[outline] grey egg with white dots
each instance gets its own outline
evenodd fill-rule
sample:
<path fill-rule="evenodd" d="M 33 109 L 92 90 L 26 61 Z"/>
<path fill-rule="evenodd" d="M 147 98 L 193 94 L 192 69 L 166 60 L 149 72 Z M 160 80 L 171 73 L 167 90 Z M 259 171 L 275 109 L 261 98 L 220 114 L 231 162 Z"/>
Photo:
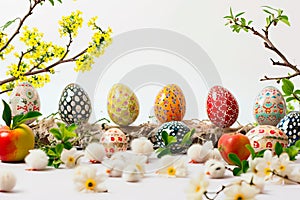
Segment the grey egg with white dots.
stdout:
<path fill-rule="evenodd" d="M 296 141 L 300 139 L 300 112 L 296 111 L 293 111 L 288 114 L 283 118 L 280 121 L 277 125 L 277 128 L 281 129 L 288 137 L 289 144 L 287 145 L 289 146 L 294 145 Z"/>
<path fill-rule="evenodd" d="M 155 136 L 156 138 L 156 142 L 154 145 L 157 147 L 164 147 L 166 146 L 162 138 L 162 132 L 165 131 L 171 136 L 172 136 L 176 137 L 177 141 L 174 143 L 170 145 L 170 147 L 171 153 L 175 153 L 173 154 L 180 153 L 186 153 L 188 148 L 189 147 L 184 147 L 180 145 L 186 133 L 188 133 L 190 130 L 188 126 L 181 121 L 169 121 L 171 122 L 166 122 L 164 123 L 159 127 L 157 132 Z"/>
<path fill-rule="evenodd" d="M 68 124 L 72 124 L 73 123 L 77 124 L 83 122 L 87 122 L 89 119 L 92 111 L 91 102 L 86 92 L 80 85 L 73 83 L 71 83 L 65 87 L 62 93 L 60 98 L 58 112 L 62 121 Z"/>

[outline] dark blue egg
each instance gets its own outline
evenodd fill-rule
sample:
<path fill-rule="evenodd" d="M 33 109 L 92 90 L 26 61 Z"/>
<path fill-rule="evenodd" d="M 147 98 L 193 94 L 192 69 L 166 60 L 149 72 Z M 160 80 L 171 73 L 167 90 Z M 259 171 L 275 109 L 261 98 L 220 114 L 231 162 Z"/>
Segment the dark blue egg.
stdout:
<path fill-rule="evenodd" d="M 177 140 L 178 141 L 170 145 L 170 147 L 171 153 L 175 153 L 173 154 L 180 153 L 186 153 L 187 149 L 187 147 L 183 147 L 180 145 L 185 134 L 189 132 L 190 130 L 188 126 L 182 122 L 180 121 L 169 121 L 171 122 L 166 122 L 164 123 L 159 127 L 157 132 L 155 136 L 156 137 L 156 141 L 154 144 L 154 146 L 159 147 L 165 147 L 165 144 L 162 138 L 162 132 L 165 131 L 171 136 L 177 137 L 176 138 Z"/>
<path fill-rule="evenodd" d="M 280 121 L 276 127 L 280 129 L 288 136 L 289 144 L 288 146 L 294 145 L 296 141 L 300 139 L 300 112 L 296 111 L 293 111 L 288 114 L 283 118 Z"/>

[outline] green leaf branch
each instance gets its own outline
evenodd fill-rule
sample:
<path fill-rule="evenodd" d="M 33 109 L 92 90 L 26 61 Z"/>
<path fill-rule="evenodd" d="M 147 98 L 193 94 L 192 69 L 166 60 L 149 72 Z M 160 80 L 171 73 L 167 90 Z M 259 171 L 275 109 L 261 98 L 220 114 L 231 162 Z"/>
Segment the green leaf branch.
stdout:
<path fill-rule="evenodd" d="M 50 133 L 54 136 L 57 141 L 54 143 L 46 146 L 42 146 L 41 149 L 45 151 L 49 158 L 48 166 L 52 166 L 56 168 L 60 168 L 59 167 L 62 163 L 61 159 L 61 155 L 64 149 L 70 150 L 73 146 L 73 143 L 78 135 L 74 132 L 77 128 L 76 124 L 72 124 L 68 126 L 66 124 L 58 122 L 57 124 L 58 128 L 54 128 L 50 129 Z"/>
<path fill-rule="evenodd" d="M 163 156 L 172 154 L 171 148 L 177 141 L 177 140 L 176 136 L 172 136 L 170 135 L 165 131 L 163 131 L 162 134 L 162 139 L 164 143 L 165 146 L 163 147 L 161 147 L 156 150 L 157 156 L 159 158 L 163 157 Z M 180 144 L 179 145 L 184 148 L 188 148 L 192 143 L 192 139 L 191 139 L 194 133 L 195 133 L 195 129 L 193 129 L 191 130 L 185 134 Z"/>
<path fill-rule="evenodd" d="M 282 9 L 276 9 L 269 6 L 263 6 L 263 12 L 267 13 L 266 20 L 266 24 L 262 31 L 259 31 L 251 25 L 253 21 L 249 20 L 246 20 L 243 16 L 246 12 L 241 12 L 235 15 L 230 7 L 230 15 L 224 17 L 227 21 L 225 25 L 231 27 L 232 31 L 238 33 L 242 30 L 246 32 L 252 32 L 256 36 L 262 39 L 264 43 L 264 47 L 272 51 L 280 57 L 281 61 L 274 61 L 272 58 L 270 59 L 273 65 L 286 67 L 294 71 L 285 76 L 275 77 L 271 77 L 265 76 L 259 81 L 275 80 L 279 83 L 282 79 L 290 79 L 299 75 L 300 75 L 300 70 L 296 65 L 291 63 L 287 58 L 274 44 L 271 40 L 269 36 L 269 31 L 271 27 L 275 27 L 280 23 L 286 24 L 286 25 L 290 26 L 290 24 L 288 16 L 284 15 Z"/>

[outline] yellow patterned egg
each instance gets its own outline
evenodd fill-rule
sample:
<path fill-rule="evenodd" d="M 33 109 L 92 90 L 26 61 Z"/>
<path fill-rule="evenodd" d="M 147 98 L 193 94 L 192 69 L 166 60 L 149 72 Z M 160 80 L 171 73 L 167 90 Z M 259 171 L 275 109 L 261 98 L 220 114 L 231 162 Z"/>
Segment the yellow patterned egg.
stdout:
<path fill-rule="evenodd" d="M 138 116 L 139 114 L 139 103 L 137 98 L 134 92 L 127 86 L 123 84 L 118 83 L 118 84 L 113 85 L 109 92 L 107 100 L 107 110 L 110 118 L 114 123 L 122 126 L 126 126 L 134 122 Z"/>
<path fill-rule="evenodd" d="M 173 121 L 181 121 L 183 118 L 185 114 L 186 108 L 186 104 L 185 97 L 181 89 L 178 85 L 174 84 L 169 84 L 162 88 L 157 95 L 155 100 L 154 111 L 156 118 L 162 123 Z"/>

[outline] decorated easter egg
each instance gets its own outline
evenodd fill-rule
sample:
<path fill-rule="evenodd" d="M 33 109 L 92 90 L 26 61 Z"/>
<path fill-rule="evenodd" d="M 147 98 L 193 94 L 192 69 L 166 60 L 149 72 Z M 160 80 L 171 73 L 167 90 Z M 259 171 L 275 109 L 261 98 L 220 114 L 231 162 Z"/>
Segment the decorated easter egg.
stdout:
<path fill-rule="evenodd" d="M 59 101 L 59 106 L 58 110 L 61 120 L 68 124 L 72 124 L 73 123 L 77 124 L 83 122 L 87 122 L 91 114 L 92 109 L 90 100 L 87 93 L 85 91 L 80 85 L 73 83 L 71 83 L 64 88 Z"/>
<path fill-rule="evenodd" d="M 268 86 L 263 89 L 258 95 L 255 100 L 254 109 L 253 108 L 255 118 L 259 125 L 271 125 L 276 126 L 283 117 L 285 116 L 286 112 L 286 104 L 282 94 L 281 93 L 277 88 L 272 86 Z"/>
<path fill-rule="evenodd" d="M 154 110 L 155 115 L 158 120 L 162 123 L 168 122 L 171 121 L 181 121 L 183 118 L 185 114 L 186 108 L 186 104 L 185 97 L 181 89 L 178 85 L 174 84 L 169 84 L 162 88 L 157 95 L 155 99 Z"/>
<path fill-rule="evenodd" d="M 25 114 L 30 111 L 40 111 L 40 100 L 39 95 L 37 91 L 31 84 L 27 82 L 23 82 L 23 83 L 18 84 L 13 90 L 10 96 L 9 102 L 12 112 L 12 116 L 18 115 L 21 114 Z M 25 123 L 30 123 L 34 121 L 35 120 L 30 120 Z"/>
<path fill-rule="evenodd" d="M 289 142 L 289 146 L 292 145 L 294 145 L 296 141 L 300 139 L 300 112 L 296 111 L 293 111 L 288 114 L 282 119 L 280 121 L 277 126 L 277 128 L 281 129 L 288 137 Z"/>
<path fill-rule="evenodd" d="M 139 103 L 137 98 L 135 94 L 130 88 L 123 84 L 118 83 L 118 84 L 113 85 L 109 92 L 107 100 L 107 109 L 110 119 L 115 123 L 122 126 L 126 126 L 134 122 L 138 116 L 139 114 Z"/>
<path fill-rule="evenodd" d="M 162 132 L 166 131 L 169 135 L 169 136 L 173 136 L 176 137 L 177 140 L 178 141 L 170 145 L 171 152 L 174 153 L 186 153 L 188 148 L 187 147 L 183 147 L 180 145 L 185 134 L 189 132 L 190 130 L 188 126 L 184 123 L 180 121 L 169 121 L 171 122 L 166 122 L 164 123 L 159 127 L 157 132 L 155 136 L 156 136 L 156 141 L 154 145 L 158 147 L 164 147 L 166 146 L 162 138 Z"/>
<path fill-rule="evenodd" d="M 225 128 L 229 127 L 233 124 L 234 124 L 238 117 L 239 111 L 239 107 L 237 101 L 230 91 L 229 91 L 225 88 L 221 86 L 215 86 L 210 89 L 210 90 L 208 94 L 206 106 L 208 116 L 212 123 L 216 125 L 221 128 Z"/>
<path fill-rule="evenodd" d="M 252 147 L 253 147 L 256 152 L 266 149 L 268 149 L 275 153 L 275 145 L 278 141 L 283 147 L 288 147 L 288 136 L 282 131 L 276 127 L 275 126 L 267 125 L 258 125 L 258 126 L 250 130 L 246 135 L 249 139 Z"/>
<path fill-rule="evenodd" d="M 108 157 L 109 157 L 116 152 L 122 151 L 126 151 L 128 146 L 128 143 L 126 135 L 119 129 L 117 128 L 111 128 L 102 134 L 102 135 L 100 139 L 100 143 L 104 146 L 107 158 Z"/>

